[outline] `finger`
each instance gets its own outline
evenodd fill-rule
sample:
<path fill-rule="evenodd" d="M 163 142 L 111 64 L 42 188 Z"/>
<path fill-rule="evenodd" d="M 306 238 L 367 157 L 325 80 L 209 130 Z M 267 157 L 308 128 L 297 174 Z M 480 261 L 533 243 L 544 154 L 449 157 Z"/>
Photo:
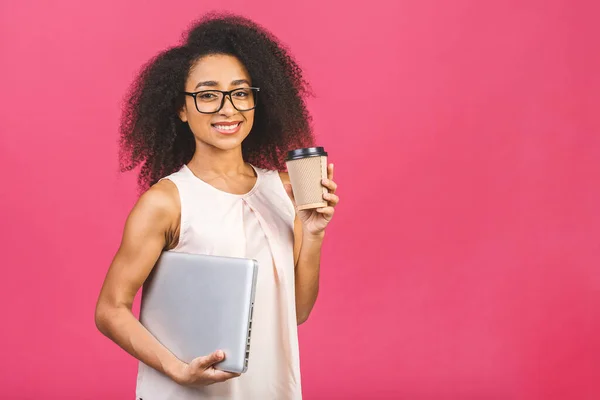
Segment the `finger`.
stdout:
<path fill-rule="evenodd" d="M 328 178 L 329 180 L 333 180 L 334 168 L 334 164 L 332 163 L 328 165 Z"/>
<path fill-rule="evenodd" d="M 334 181 L 327 179 L 323 179 L 322 183 L 323 185 L 324 186 L 329 189 L 330 193 L 335 193 L 336 189 L 337 189 L 337 185 Z"/>
<path fill-rule="evenodd" d="M 317 212 L 321 214 L 328 220 L 329 220 L 333 217 L 334 211 L 334 207 L 323 207 L 325 208 L 320 208 L 316 209 Z"/>
<path fill-rule="evenodd" d="M 238 377 L 242 374 L 237 373 L 233 373 L 214 369 L 213 371 L 214 371 L 212 378 L 215 382 L 221 382 L 237 377 Z"/>
<path fill-rule="evenodd" d="M 324 199 L 328 201 L 330 205 L 334 206 L 338 204 L 339 202 L 339 197 L 336 195 L 332 193 L 326 193 L 323 195 Z"/>
<path fill-rule="evenodd" d="M 224 355 L 223 351 L 219 350 L 218 350 L 207 356 L 198 358 L 198 364 L 200 367 L 205 369 L 223 360 L 224 359 Z"/>

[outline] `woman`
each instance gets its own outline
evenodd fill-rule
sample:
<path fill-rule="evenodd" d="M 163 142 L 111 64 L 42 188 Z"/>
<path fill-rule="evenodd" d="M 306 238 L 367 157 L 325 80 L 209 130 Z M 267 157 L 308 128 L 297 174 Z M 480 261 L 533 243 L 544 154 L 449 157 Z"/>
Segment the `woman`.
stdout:
<path fill-rule="evenodd" d="M 110 266 L 97 303 L 96 323 L 100 331 L 140 361 L 137 384 L 137 397 L 145 399 L 300 399 L 301 395 L 297 326 L 307 320 L 318 293 L 320 253 L 326 227 L 331 220 L 338 200 L 332 165 L 327 166 L 329 178 L 322 183 L 330 193 L 323 196 L 329 205 L 321 209 L 296 212 L 288 176 L 283 172 L 285 152 L 312 144 L 309 116 L 302 97 L 309 92 L 301 69 L 271 34 L 247 19 L 226 15 L 212 15 L 201 20 L 187 33 L 185 43 L 162 53 L 145 66 L 132 88 L 121 128 L 123 170 L 129 170 L 141 165 L 139 183 L 143 192 L 127 219 L 121 244 Z M 152 336 L 133 315 L 131 309 L 134 297 L 145 281 L 162 251 L 175 251 L 254 258 L 260 263 L 253 323 L 252 349 L 248 372 L 240 376 L 217 370 L 212 366 L 225 358 L 221 350 L 201 356 L 188 364 L 178 359 Z"/>

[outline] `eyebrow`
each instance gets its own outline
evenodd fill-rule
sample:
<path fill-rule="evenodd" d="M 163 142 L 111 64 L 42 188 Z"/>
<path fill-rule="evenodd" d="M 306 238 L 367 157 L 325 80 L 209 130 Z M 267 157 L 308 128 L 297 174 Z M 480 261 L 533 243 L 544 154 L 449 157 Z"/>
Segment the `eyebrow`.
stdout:
<path fill-rule="evenodd" d="M 203 86 L 211 87 L 215 87 L 218 86 L 218 83 L 214 81 L 204 81 L 198 83 L 195 88 L 196 89 Z M 231 82 L 231 86 L 238 86 L 244 84 L 248 84 L 246 85 L 250 86 L 250 82 L 248 80 L 244 79 L 238 79 L 240 80 L 235 80 Z"/>
<path fill-rule="evenodd" d="M 235 80 L 231 82 L 231 86 L 238 86 L 244 84 L 248 84 L 246 85 L 250 86 L 250 82 L 248 80 L 244 79 L 239 79 L 241 80 Z"/>

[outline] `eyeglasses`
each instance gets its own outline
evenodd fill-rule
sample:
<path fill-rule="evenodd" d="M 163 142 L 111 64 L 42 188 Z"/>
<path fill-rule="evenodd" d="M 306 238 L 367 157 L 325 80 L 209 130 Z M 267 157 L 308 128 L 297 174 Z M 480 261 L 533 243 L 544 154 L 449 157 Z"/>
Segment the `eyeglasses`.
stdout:
<path fill-rule="evenodd" d="M 195 92 L 184 92 L 185 95 L 192 96 L 194 99 L 197 111 L 204 114 L 212 114 L 220 111 L 224 105 L 226 97 L 228 97 L 231 103 L 236 110 L 241 112 L 245 111 L 249 111 L 256 108 L 258 97 L 259 88 L 255 87 L 251 87 L 247 88 L 241 88 L 230 91 L 210 90 L 206 90 Z"/>

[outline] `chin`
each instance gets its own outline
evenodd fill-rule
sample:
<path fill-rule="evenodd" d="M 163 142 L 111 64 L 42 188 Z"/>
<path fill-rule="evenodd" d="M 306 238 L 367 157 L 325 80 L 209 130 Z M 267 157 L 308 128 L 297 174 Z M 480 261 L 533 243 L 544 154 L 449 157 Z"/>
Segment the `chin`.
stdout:
<path fill-rule="evenodd" d="M 215 147 L 219 149 L 224 151 L 231 150 L 235 149 L 241 146 L 245 136 L 234 135 L 227 137 L 218 137 L 213 139 L 210 144 Z"/>

